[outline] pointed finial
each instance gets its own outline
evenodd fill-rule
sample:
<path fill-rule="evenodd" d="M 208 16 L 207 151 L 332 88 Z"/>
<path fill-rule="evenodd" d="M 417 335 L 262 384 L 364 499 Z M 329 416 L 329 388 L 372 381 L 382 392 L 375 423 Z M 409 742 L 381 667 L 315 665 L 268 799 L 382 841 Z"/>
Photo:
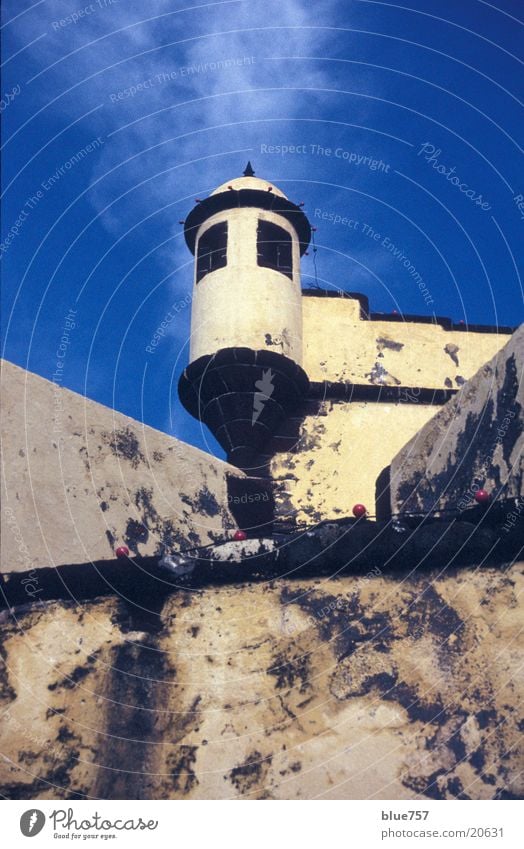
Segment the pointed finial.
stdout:
<path fill-rule="evenodd" d="M 248 161 L 247 165 L 243 173 L 244 176 L 249 177 L 253 177 L 255 174 L 250 161 Z"/>

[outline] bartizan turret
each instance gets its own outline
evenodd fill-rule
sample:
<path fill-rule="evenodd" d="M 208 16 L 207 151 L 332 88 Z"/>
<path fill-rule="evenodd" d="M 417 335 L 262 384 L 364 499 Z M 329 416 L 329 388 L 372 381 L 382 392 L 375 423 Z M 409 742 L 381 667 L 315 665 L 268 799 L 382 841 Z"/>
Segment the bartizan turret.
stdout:
<path fill-rule="evenodd" d="M 308 379 L 302 367 L 302 311 L 300 277 L 300 258 L 306 250 L 311 236 L 310 224 L 300 206 L 292 202 L 275 185 L 256 177 L 249 162 L 244 175 L 220 186 L 207 199 L 199 200 L 185 221 L 185 240 L 195 256 L 190 349 L 190 363 L 181 377 L 179 387 L 181 402 L 190 413 L 208 426 L 227 454 L 228 460 L 251 474 L 259 472 L 258 460 L 281 422 L 307 393 Z"/>

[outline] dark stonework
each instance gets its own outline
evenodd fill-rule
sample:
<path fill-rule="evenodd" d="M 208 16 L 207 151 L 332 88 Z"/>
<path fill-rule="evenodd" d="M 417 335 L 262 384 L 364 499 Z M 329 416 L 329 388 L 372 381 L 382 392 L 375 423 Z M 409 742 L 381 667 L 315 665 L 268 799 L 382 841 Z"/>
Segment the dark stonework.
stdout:
<path fill-rule="evenodd" d="M 179 398 L 190 414 L 207 425 L 227 454 L 228 461 L 253 476 L 263 474 L 265 470 L 259 458 L 265 447 L 276 432 L 281 422 L 295 409 L 307 392 L 308 380 L 304 371 L 293 361 L 282 355 L 266 350 L 255 351 L 247 348 L 226 348 L 211 356 L 204 356 L 189 365 L 182 374 L 179 383 Z"/>

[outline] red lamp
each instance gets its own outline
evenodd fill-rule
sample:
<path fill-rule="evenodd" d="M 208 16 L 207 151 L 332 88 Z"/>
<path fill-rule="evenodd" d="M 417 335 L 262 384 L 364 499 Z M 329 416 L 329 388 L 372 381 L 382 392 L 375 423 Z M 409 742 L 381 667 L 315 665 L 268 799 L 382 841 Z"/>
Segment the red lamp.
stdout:
<path fill-rule="evenodd" d="M 487 504 L 490 500 L 490 496 L 489 492 L 483 489 L 479 489 L 475 494 L 474 497 L 477 503 L 483 505 Z"/>

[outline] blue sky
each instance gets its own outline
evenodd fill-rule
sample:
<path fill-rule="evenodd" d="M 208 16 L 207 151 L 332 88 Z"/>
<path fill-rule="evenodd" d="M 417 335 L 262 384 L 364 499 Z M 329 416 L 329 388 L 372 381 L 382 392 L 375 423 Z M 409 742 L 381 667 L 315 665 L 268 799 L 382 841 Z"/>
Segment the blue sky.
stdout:
<path fill-rule="evenodd" d="M 372 310 L 441 315 L 473 323 L 513 325 L 523 320 L 521 279 L 524 207 L 518 207 L 523 194 L 521 85 L 524 5 L 520 0 L 411 0 L 406 6 L 372 0 L 232 0 L 213 2 L 118 0 L 4 0 L 2 103 L 3 137 L 3 353 L 8 359 L 50 379 L 56 372 L 56 350 L 65 335 L 61 384 L 212 452 L 217 446 L 182 409 L 175 394 L 178 377 L 188 358 L 192 261 L 179 223 L 202 195 L 241 172 L 250 158 L 258 175 L 279 184 L 292 200 L 302 201 L 316 231 L 318 283 L 368 295 Z M 146 352 L 155 331 L 169 313 L 174 316 L 154 354 Z M 302 261 L 303 285 L 313 284 L 313 254 Z M 424 298 L 402 258 L 422 276 L 429 294 Z"/>

